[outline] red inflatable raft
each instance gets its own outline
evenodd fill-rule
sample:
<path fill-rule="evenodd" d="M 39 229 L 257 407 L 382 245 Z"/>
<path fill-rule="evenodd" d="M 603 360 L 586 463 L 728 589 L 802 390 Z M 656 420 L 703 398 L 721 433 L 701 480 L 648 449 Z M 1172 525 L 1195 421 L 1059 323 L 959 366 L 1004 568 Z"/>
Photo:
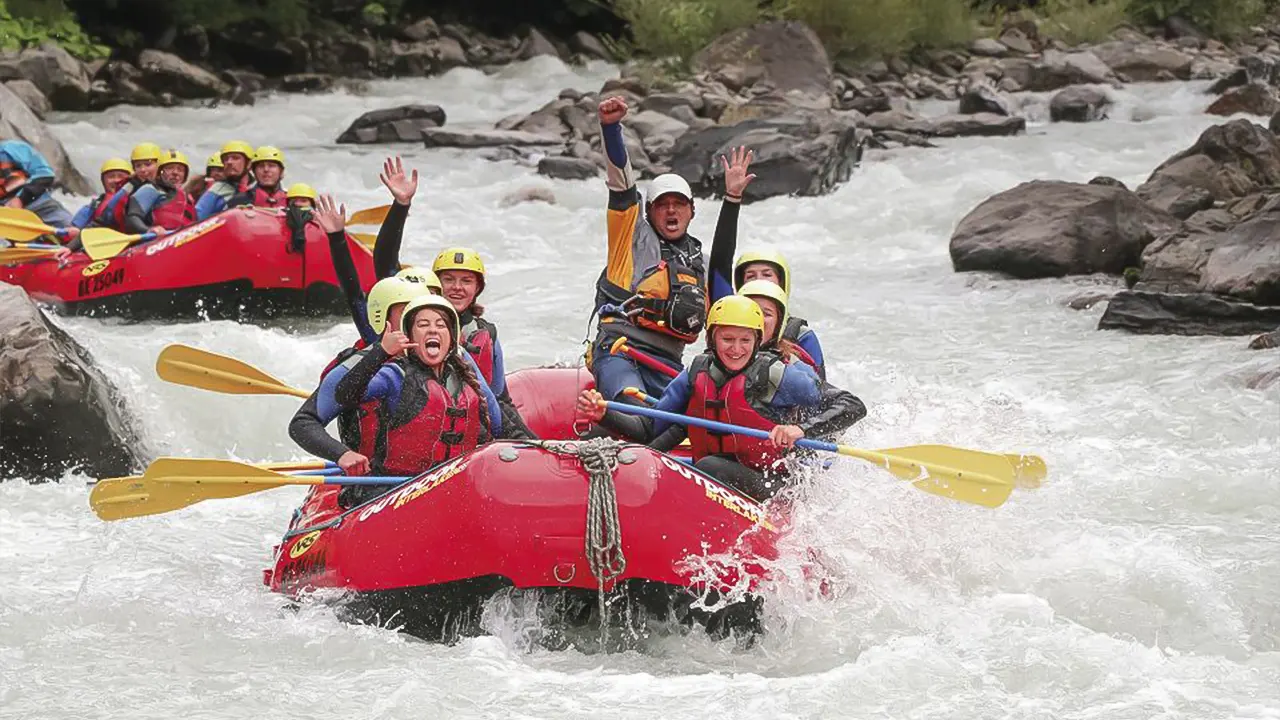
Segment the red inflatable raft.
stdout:
<path fill-rule="evenodd" d="M 298 250 L 291 247 L 292 232 L 282 210 L 237 207 L 155 241 L 134 245 L 109 260 L 94 261 L 82 254 L 72 255 L 64 265 L 50 259 L 0 266 L 0 281 L 22 286 L 35 299 L 57 305 L 71 314 L 116 315 L 135 319 L 199 317 L 225 319 L 346 313 L 346 304 L 338 286 L 324 231 L 312 221 L 305 229 L 305 243 Z M 365 290 L 376 280 L 370 251 L 349 237 L 347 242 Z"/>
<path fill-rule="evenodd" d="M 586 622 L 595 606 L 600 580 L 593 572 L 587 547 L 590 475 L 579 455 L 584 444 L 569 442 L 552 447 L 500 441 L 446 463 L 361 506 L 343 511 L 336 505 L 338 487 L 318 485 L 308 497 L 276 551 L 274 568 L 264 571 L 264 581 L 272 590 L 291 595 L 318 588 L 344 589 L 343 613 L 358 621 L 390 624 L 423 638 L 446 639 L 476 632 L 483 604 L 503 588 L 540 589 L 577 599 Z M 747 592 L 763 572 L 758 559 L 774 557 L 778 522 L 759 504 L 673 458 L 646 447 L 628 444 L 618 450 L 616 468 L 605 476 L 615 492 L 623 566 L 620 574 L 605 581 L 605 591 L 652 616 L 702 624 L 715 633 L 738 627 L 756 628 L 758 602 Z M 545 410 L 568 405 L 591 374 L 573 369 L 524 370 L 511 376 L 513 399 L 530 410 L 535 396 Z M 572 425 L 572 415 L 526 412 L 526 422 L 545 439 Z M 705 594 L 713 598 L 731 588 L 741 591 L 709 613 L 692 600 Z"/>

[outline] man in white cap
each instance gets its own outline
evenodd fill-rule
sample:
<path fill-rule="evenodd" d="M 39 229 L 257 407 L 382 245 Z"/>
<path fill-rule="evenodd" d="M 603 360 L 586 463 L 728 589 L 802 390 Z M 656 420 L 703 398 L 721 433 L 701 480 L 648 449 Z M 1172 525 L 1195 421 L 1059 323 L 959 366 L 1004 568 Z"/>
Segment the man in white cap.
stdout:
<path fill-rule="evenodd" d="M 694 199 L 689 183 L 677 174 L 661 174 L 651 182 L 643 211 L 620 125 L 628 110 L 625 99 L 614 96 L 601 101 L 598 110 L 607 165 L 607 185 L 609 189 L 607 263 L 596 284 L 595 306 L 600 318 L 597 334 L 586 356 L 599 392 L 608 400 L 639 402 L 621 393 L 630 386 L 659 397 L 673 375 L 683 369 L 682 355 L 686 346 L 698 339 L 705 322 L 707 307 L 708 264 L 714 276 L 731 281 L 738 212 L 743 190 L 754 176 L 747 173 L 752 154 L 739 147 L 731 162 L 722 157 L 727 185 L 709 262 L 704 256 L 701 242 L 686 232 L 694 215 Z M 674 371 L 666 374 L 636 360 L 637 353 Z M 623 337 L 633 354 L 614 354 L 613 347 Z"/>

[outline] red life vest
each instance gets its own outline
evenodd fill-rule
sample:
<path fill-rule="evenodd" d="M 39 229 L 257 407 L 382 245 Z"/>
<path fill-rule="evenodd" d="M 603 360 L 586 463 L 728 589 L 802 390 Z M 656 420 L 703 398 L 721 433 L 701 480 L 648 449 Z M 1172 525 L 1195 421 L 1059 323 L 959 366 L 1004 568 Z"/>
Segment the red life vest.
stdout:
<path fill-rule="evenodd" d="M 461 385 L 456 398 L 432 373 L 409 361 L 401 391 L 395 410 L 387 420 L 385 434 L 376 444 L 374 464 L 388 475 L 417 475 L 440 463 L 468 452 L 479 445 L 484 427 L 482 416 L 487 410 L 484 398 L 454 372 L 445 383 Z"/>
<path fill-rule="evenodd" d="M 131 176 L 117 192 L 116 202 L 109 208 L 104 208 L 103 216 L 100 224 L 105 227 L 109 227 L 121 231 L 125 231 L 125 221 L 130 198 L 133 192 L 147 183 L 136 176 Z"/>
<path fill-rule="evenodd" d="M 195 201 L 193 197 L 183 189 L 177 189 L 171 197 L 162 200 L 149 211 L 150 219 L 148 223 L 150 227 L 159 226 L 171 231 L 180 229 L 196 221 Z"/>
<path fill-rule="evenodd" d="M 287 195 L 284 189 L 278 186 L 272 191 L 268 191 L 262 187 L 255 185 L 252 190 L 252 205 L 256 207 L 279 208 L 284 208 L 287 204 Z"/>
<path fill-rule="evenodd" d="M 705 353 L 694 360 L 688 369 L 692 391 L 686 412 L 690 416 L 767 431 L 771 430 L 778 424 L 760 414 L 747 399 L 748 381 L 752 381 L 753 391 L 757 383 L 769 383 L 769 368 L 777 358 L 771 354 L 757 356 L 747 368 L 729 378 L 722 387 L 716 387 L 710 355 Z M 694 460 L 710 455 L 724 454 L 731 455 L 741 464 L 760 471 L 775 470 L 786 453 L 765 439 L 729 434 L 688 426 L 688 435 Z"/>
<path fill-rule="evenodd" d="M 110 193 L 105 193 L 91 205 L 92 208 L 89 226 L 107 226 L 109 223 L 108 213 L 110 201 L 120 189 L 118 188 L 116 192 Z"/>
<path fill-rule="evenodd" d="M 492 388 L 495 363 L 494 357 L 496 334 L 496 326 L 480 318 L 475 318 L 461 330 L 464 336 L 463 347 L 472 356 L 485 381 Z"/>

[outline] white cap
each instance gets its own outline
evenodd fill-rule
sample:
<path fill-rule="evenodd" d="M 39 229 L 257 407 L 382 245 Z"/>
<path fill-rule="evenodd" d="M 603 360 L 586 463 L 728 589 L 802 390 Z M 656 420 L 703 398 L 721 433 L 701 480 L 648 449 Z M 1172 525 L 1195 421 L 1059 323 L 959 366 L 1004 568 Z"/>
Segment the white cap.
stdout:
<path fill-rule="evenodd" d="M 690 186 L 684 178 L 674 173 L 667 173 L 658 176 L 651 182 L 648 197 L 648 202 L 653 202 L 664 194 L 674 193 L 678 194 L 692 202 L 693 198 Z"/>

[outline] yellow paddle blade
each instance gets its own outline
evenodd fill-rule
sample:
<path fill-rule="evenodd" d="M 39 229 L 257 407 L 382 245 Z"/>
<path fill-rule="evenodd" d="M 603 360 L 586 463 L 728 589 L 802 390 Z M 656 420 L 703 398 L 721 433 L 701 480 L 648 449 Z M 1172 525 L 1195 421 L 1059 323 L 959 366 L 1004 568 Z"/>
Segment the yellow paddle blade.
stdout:
<path fill-rule="evenodd" d="M 260 463 L 252 463 L 256 467 L 263 468 L 280 472 L 314 470 L 320 470 L 330 467 L 327 462 L 320 460 L 313 461 L 278 462 Z"/>
<path fill-rule="evenodd" d="M 301 476 L 285 476 L 270 470 L 232 461 L 172 458 L 159 458 L 150 465 L 143 476 L 104 479 L 94 485 L 90 495 L 90 506 L 101 519 L 108 521 L 165 513 L 192 505 L 205 500 L 231 498 L 288 485 L 313 485 L 322 483 L 324 478 Z"/>
<path fill-rule="evenodd" d="M 1047 465 L 1041 457 L 1034 455 L 1024 455 L 1016 453 L 1006 453 L 1005 456 L 1013 466 L 1015 471 L 1015 482 L 1017 487 L 1025 489 L 1036 489 L 1042 486 L 1048 472 Z"/>
<path fill-rule="evenodd" d="M 376 235 L 369 233 L 349 233 L 350 236 L 366 247 L 373 248 L 376 241 Z"/>
<path fill-rule="evenodd" d="M 55 257 L 57 251 L 46 249 L 22 248 L 0 248 L 0 264 L 5 264 L 22 262 L 40 259 L 50 259 Z"/>
<path fill-rule="evenodd" d="M 288 386 L 281 381 L 254 367 L 236 359 L 181 344 L 173 344 L 164 348 L 157 359 L 156 370 L 159 377 L 168 382 L 226 394 L 265 394 L 288 395 L 303 398 L 310 397 L 308 392 Z"/>
<path fill-rule="evenodd" d="M 1007 500 L 1015 486 L 1015 471 L 1009 460 L 1003 455 L 940 445 L 925 445 L 869 451 L 841 445 L 839 449 L 840 454 L 856 457 L 879 465 L 901 479 L 911 480 L 918 489 L 937 495 L 987 507 L 998 507 Z"/>
<path fill-rule="evenodd" d="M 346 221 L 346 225 L 380 225 L 385 219 L 391 207 L 390 204 L 381 206 L 359 210 L 352 214 Z"/>
<path fill-rule="evenodd" d="M 33 240 L 47 234 L 56 232 L 56 229 L 44 223 L 35 213 L 28 210 L 18 208 L 0 207 L 0 236 L 12 240 L 20 242 Z"/>
<path fill-rule="evenodd" d="M 90 228 L 81 232 L 79 238 L 90 258 L 94 260 L 110 259 L 114 257 L 139 239 L 141 235 L 127 235 L 108 228 Z"/>

